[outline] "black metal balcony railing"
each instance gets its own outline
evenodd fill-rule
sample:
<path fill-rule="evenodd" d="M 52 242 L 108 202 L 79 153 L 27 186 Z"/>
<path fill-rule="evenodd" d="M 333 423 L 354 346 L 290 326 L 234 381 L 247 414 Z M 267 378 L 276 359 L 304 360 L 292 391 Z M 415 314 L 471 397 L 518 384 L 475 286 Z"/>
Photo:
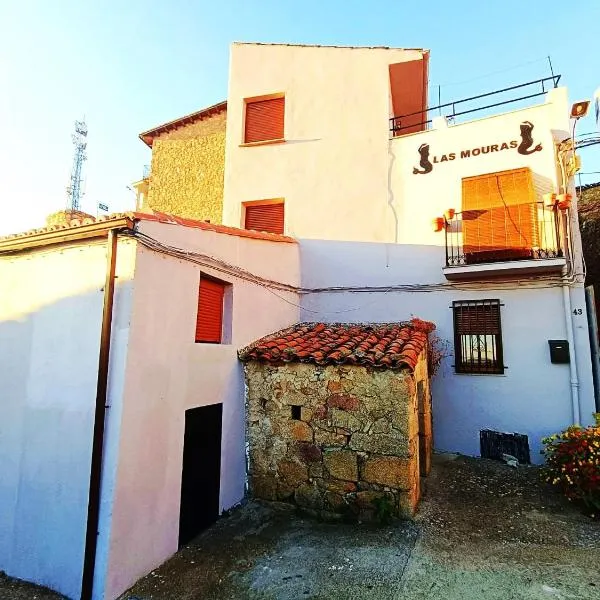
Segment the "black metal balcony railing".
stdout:
<path fill-rule="evenodd" d="M 460 116 L 545 95 L 550 86 L 547 82 L 552 82 L 552 86 L 556 88 L 562 75 L 552 75 L 552 76 L 466 98 L 427 108 L 423 110 L 401 115 L 396 115 L 390 119 L 390 130 L 393 136 L 402 135 L 402 131 L 406 129 L 427 129 L 433 120 L 429 115 L 437 111 L 450 120 Z M 480 101 L 484 98 L 505 94 L 510 91 L 512 96 L 490 104 Z M 512 97 L 515 90 L 520 90 L 516 93 L 516 97 Z M 469 105 L 474 102 L 476 106 Z"/>
<path fill-rule="evenodd" d="M 545 206 L 543 202 L 495 208 L 488 210 L 471 210 L 455 213 L 450 219 L 446 218 L 445 232 L 446 262 L 447 267 L 521 260 L 549 259 L 563 257 L 558 215 L 558 210 L 553 207 Z"/>

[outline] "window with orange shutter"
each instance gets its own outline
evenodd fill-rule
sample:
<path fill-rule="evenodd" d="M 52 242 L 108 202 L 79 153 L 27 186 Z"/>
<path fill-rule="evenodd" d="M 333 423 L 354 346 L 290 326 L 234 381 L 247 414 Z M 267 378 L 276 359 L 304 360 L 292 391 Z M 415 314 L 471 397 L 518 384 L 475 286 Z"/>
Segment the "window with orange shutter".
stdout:
<path fill-rule="evenodd" d="M 195 340 L 198 343 L 221 343 L 222 341 L 224 296 L 226 284 L 206 277 L 201 275 L 199 284 L 198 305 Z"/>
<path fill-rule="evenodd" d="M 464 252 L 467 264 L 492 260 L 510 260 L 533 257 L 533 250 L 539 246 L 537 207 L 530 168 L 523 168 L 466 178 L 462 180 L 462 227 Z"/>
<path fill-rule="evenodd" d="M 245 215 L 244 228 L 278 234 L 284 234 L 284 202 L 253 205 L 251 204 L 245 205 Z"/>
<path fill-rule="evenodd" d="M 245 127 L 244 140 L 245 143 L 252 143 L 264 141 L 279 140 L 284 138 L 285 97 L 279 97 L 270 99 L 246 101 Z"/>

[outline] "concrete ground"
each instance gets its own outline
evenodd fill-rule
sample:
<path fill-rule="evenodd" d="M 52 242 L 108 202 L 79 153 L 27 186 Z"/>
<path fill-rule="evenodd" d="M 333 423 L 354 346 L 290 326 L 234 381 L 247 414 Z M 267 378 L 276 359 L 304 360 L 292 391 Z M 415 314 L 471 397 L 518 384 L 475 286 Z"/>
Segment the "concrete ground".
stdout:
<path fill-rule="evenodd" d="M 392 600 L 396 599 L 485 600 L 600 599 L 600 521 L 592 521 L 539 481 L 539 470 L 534 467 L 510 468 L 500 463 L 451 455 L 438 455 L 416 521 L 380 526 L 321 523 L 298 515 L 291 507 L 251 502 L 220 521 L 123 595 L 121 600 L 296 600 L 301 599 L 338 600 Z M 0 578 L 0 599 L 18 600 L 36 597 L 32 595 L 10 595 Z M 41 599 L 59 598 L 37 595 Z"/>

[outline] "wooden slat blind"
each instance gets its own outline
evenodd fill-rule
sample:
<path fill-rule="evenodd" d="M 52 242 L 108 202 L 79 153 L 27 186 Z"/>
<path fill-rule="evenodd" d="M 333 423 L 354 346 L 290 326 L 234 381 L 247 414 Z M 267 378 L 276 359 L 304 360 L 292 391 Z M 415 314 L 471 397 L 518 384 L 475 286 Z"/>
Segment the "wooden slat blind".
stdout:
<path fill-rule="evenodd" d="M 530 255 L 532 248 L 538 247 L 537 209 L 531 171 L 527 167 L 514 170 L 506 171 L 462 179 L 462 215 L 463 247 L 467 259 L 476 254 L 493 254 L 499 257 L 505 255 L 507 259 Z"/>
<path fill-rule="evenodd" d="M 246 106 L 245 127 L 245 134 L 244 139 L 245 143 L 250 143 L 264 141 L 275 140 L 284 138 L 284 129 L 285 97 L 271 99 L 247 102 Z"/>
<path fill-rule="evenodd" d="M 260 205 L 247 205 L 245 208 L 245 229 L 250 229 L 279 234 L 283 234 L 284 230 L 284 202 Z"/>
<path fill-rule="evenodd" d="M 207 343 L 221 343 L 222 339 L 223 311 L 223 304 L 225 284 L 201 276 L 199 287 L 198 310 L 197 317 L 195 341 Z"/>
<path fill-rule="evenodd" d="M 454 315 L 456 332 L 460 335 L 485 334 L 500 334 L 500 304 L 496 301 L 490 302 L 474 302 L 470 304 L 468 302 L 456 303 L 454 307 L 455 311 Z"/>

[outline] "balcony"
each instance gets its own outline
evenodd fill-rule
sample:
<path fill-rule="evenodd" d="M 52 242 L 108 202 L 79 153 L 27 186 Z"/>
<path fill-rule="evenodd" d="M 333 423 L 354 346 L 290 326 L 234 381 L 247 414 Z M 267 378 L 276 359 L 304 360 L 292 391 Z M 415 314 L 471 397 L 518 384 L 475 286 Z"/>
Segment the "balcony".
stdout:
<path fill-rule="evenodd" d="M 543 202 L 491 208 L 484 210 L 468 210 L 444 217 L 446 266 L 442 269 L 447 280 L 461 280 L 495 278 L 507 276 L 560 274 L 567 264 L 561 246 L 560 211 L 555 207 L 545 206 Z"/>
<path fill-rule="evenodd" d="M 553 73 L 551 77 L 547 77 L 462 99 L 440 104 L 418 111 L 395 116 L 390 119 L 390 131 L 392 138 L 416 131 L 431 129 L 434 115 L 444 116 L 451 123 L 455 124 L 464 118 L 469 119 L 475 112 L 484 111 L 483 117 L 499 107 L 516 104 L 515 108 L 521 108 L 527 105 L 531 99 L 545 96 L 549 90 L 558 86 L 561 76 Z"/>

